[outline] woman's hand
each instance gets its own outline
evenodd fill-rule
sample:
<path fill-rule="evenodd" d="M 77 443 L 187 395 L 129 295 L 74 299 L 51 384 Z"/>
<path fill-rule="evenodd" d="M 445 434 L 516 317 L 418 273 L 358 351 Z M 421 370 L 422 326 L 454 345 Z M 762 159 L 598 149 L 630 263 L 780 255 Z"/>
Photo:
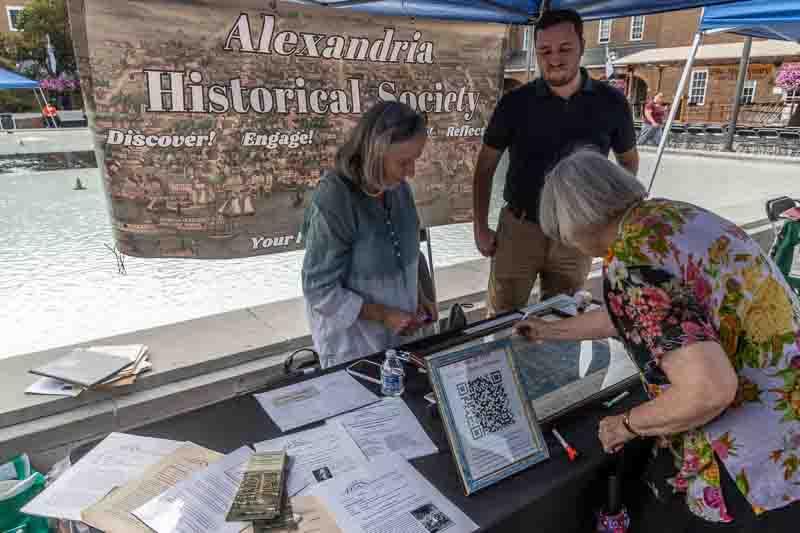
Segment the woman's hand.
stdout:
<path fill-rule="evenodd" d="M 631 432 L 626 429 L 622 421 L 624 415 L 618 415 L 604 418 L 600 421 L 598 435 L 604 450 L 607 453 L 615 453 L 621 450 L 624 444 L 636 437 Z"/>
<path fill-rule="evenodd" d="M 419 294 L 417 312 L 418 317 L 429 317 L 429 321 L 436 322 L 439 317 L 437 304 L 429 300 L 420 292 Z"/>
<path fill-rule="evenodd" d="M 540 342 L 552 339 L 552 322 L 548 322 L 539 318 L 529 318 L 514 325 L 513 332 L 516 334 L 524 337 L 528 340 L 534 342 Z"/>
<path fill-rule="evenodd" d="M 413 333 L 419 328 L 420 324 L 414 315 L 397 309 L 389 308 L 384 308 L 381 322 L 394 333 L 400 335 L 409 335 Z"/>
<path fill-rule="evenodd" d="M 396 334 L 410 334 L 418 329 L 419 324 L 416 318 L 413 314 L 379 304 L 373 304 L 369 303 L 363 305 L 358 318 L 383 324 L 386 327 Z"/>

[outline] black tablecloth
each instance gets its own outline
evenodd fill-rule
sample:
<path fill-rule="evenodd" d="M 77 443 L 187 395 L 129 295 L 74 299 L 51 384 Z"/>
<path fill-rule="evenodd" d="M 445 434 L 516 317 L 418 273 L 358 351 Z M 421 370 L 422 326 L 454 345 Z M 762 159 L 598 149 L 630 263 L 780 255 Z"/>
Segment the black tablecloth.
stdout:
<path fill-rule="evenodd" d="M 428 404 L 423 395 L 431 390 L 427 376 L 407 365 L 406 389 L 403 398 L 439 449 L 440 453 L 410 461 L 419 471 L 478 524 L 482 531 L 505 532 L 521 531 L 542 533 L 549 532 L 592 531 L 593 514 L 604 501 L 605 477 L 608 470 L 615 467 L 615 458 L 604 453 L 597 437 L 597 429 L 600 418 L 621 412 L 646 400 L 641 386 L 631 386 L 631 395 L 611 409 L 603 408 L 598 400 L 542 428 L 550 450 L 550 459 L 469 496 L 465 496 L 438 412 L 435 407 Z M 227 454 L 244 444 L 252 444 L 280 436 L 281 432 L 263 410 L 252 395 L 248 394 L 129 431 L 133 434 L 192 442 Z M 571 463 L 550 430 L 554 423 L 559 431 L 580 453 L 579 459 Z M 310 375 L 297 375 L 271 385 L 271 389 L 315 377 L 317 373 Z M 644 445 L 629 445 L 628 456 L 642 451 Z M 90 447 L 84 446 L 72 454 L 74 460 L 86 453 Z M 379 387 L 365 382 L 366 386 L 379 394 Z"/>

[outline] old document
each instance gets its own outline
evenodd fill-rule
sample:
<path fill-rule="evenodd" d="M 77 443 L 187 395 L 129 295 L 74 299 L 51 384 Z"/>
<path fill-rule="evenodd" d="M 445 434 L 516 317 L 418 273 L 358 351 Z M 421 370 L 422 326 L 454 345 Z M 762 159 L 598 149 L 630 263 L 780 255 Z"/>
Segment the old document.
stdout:
<path fill-rule="evenodd" d="M 105 498 L 82 512 L 83 522 L 102 531 L 118 533 L 150 533 L 153 531 L 130 513 L 134 510 L 196 472 L 203 469 L 223 457 L 223 455 L 191 443 L 187 443 L 151 467 L 139 478 L 126 485 L 115 490 Z"/>
<path fill-rule="evenodd" d="M 438 453 L 438 449 L 422 427 L 402 398 L 385 398 L 379 402 L 339 416 L 331 420 L 329 424 L 341 424 L 365 455 L 370 459 L 392 453 L 396 453 L 409 460 L 418 457 Z"/>
<path fill-rule="evenodd" d="M 112 433 L 62 475 L 50 486 L 22 509 L 23 513 L 77 521 L 81 521 L 81 511 L 105 497 L 113 488 L 123 486 L 142 475 L 145 470 L 182 446 L 183 442 L 131 435 L 122 433 Z"/>
<path fill-rule="evenodd" d="M 349 533 L 433 533 L 443 531 L 450 533 L 469 533 L 478 529 L 477 525 L 453 503 L 446 498 L 411 465 L 400 456 L 390 454 L 371 461 L 368 469 L 360 469 L 315 487 L 312 495 L 317 496 L 333 515 L 340 529 Z"/>
<path fill-rule="evenodd" d="M 132 512 L 156 533 L 237 533 L 249 525 L 241 522 L 226 522 L 225 518 L 240 484 L 247 463 L 253 452 L 249 447 L 244 446 L 218 460 L 205 469 L 200 470 Z"/>
<path fill-rule="evenodd" d="M 350 471 L 366 462 L 366 457 L 344 429 L 339 424 L 328 424 L 315 428 L 255 444 L 257 452 L 285 450 L 290 457 L 287 490 L 288 496 L 294 496 L 306 487 Z"/>
<path fill-rule="evenodd" d="M 329 418 L 333 416 L 359 408 L 379 400 L 379 398 L 343 370 L 305 381 L 259 394 L 254 395 L 262 407 L 282 431 L 287 431 Z"/>

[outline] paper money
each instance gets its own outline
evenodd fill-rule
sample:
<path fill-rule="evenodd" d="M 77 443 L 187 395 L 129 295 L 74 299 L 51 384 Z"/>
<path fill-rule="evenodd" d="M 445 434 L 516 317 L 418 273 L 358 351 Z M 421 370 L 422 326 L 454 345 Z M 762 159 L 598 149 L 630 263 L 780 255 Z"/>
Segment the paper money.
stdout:
<path fill-rule="evenodd" d="M 297 528 L 298 517 L 295 516 L 293 510 L 290 500 L 285 497 L 283 506 L 280 515 L 276 518 L 272 520 L 253 520 L 253 533 L 265 533 L 278 531 L 291 531 Z"/>
<path fill-rule="evenodd" d="M 240 486 L 225 520 L 232 522 L 263 520 L 273 520 L 280 517 L 284 504 L 285 499 L 284 492 L 287 457 L 285 451 L 254 453 L 248 462 Z"/>

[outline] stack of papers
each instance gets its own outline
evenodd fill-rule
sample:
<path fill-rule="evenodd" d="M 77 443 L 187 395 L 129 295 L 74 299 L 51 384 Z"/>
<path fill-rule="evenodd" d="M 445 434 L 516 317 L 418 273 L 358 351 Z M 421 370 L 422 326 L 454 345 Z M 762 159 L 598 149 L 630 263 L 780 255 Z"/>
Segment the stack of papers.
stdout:
<path fill-rule="evenodd" d="M 59 477 L 42 492 L 22 509 L 22 513 L 66 520 L 81 521 L 81 512 L 106 496 L 113 488 L 125 486 L 131 481 L 139 477 L 151 466 L 181 447 L 184 443 L 176 441 L 131 435 L 120 433 L 112 433 Z"/>
<path fill-rule="evenodd" d="M 206 468 L 223 457 L 223 455 L 191 443 L 187 443 L 182 446 L 145 471 L 141 477 L 122 487 L 114 489 L 103 499 L 81 512 L 83 522 L 102 531 L 120 533 L 152 533 L 152 530 L 133 515 L 132 511 L 148 502 L 195 473 Z"/>
<path fill-rule="evenodd" d="M 76 397 L 86 389 L 104 390 L 134 383 L 140 374 L 151 369 L 152 365 L 148 359 L 148 346 L 138 344 L 136 345 L 92 346 L 85 348 L 76 348 L 64 356 L 48 364 L 31 370 L 30 372 L 43 377 L 35 382 L 25 391 L 29 394 L 50 395 Z"/>

